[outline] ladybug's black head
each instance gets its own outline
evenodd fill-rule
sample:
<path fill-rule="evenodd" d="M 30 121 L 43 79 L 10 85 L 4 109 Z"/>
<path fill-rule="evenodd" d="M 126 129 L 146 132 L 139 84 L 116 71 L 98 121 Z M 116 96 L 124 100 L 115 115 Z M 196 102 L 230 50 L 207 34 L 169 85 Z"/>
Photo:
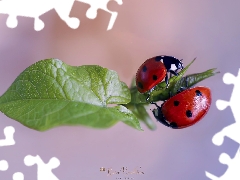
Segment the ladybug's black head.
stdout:
<path fill-rule="evenodd" d="M 183 66 L 182 59 L 180 60 L 178 60 L 177 65 L 176 63 L 177 69 L 181 69 L 181 71 L 184 67 Z"/>

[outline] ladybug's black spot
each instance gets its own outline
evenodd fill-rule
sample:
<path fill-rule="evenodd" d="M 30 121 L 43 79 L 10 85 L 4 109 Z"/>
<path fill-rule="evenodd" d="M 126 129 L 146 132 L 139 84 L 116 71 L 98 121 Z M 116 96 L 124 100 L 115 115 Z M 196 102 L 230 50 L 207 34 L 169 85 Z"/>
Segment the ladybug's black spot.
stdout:
<path fill-rule="evenodd" d="M 202 93 L 198 90 L 195 91 L 196 95 L 197 96 L 202 96 Z"/>
<path fill-rule="evenodd" d="M 157 80 L 159 78 L 155 75 L 154 74 L 152 78 L 154 79 L 152 80 Z"/>
<path fill-rule="evenodd" d="M 137 86 L 142 89 L 143 89 L 143 84 L 140 82 L 138 82 Z"/>
<path fill-rule="evenodd" d="M 174 129 L 178 129 L 178 126 L 176 122 L 171 122 L 170 125 L 170 127 Z"/>
<path fill-rule="evenodd" d="M 145 72 L 147 71 L 147 67 L 145 66 L 144 65 L 142 71 Z"/>
<path fill-rule="evenodd" d="M 192 117 L 192 112 L 189 110 L 186 111 L 186 115 L 188 118 Z"/>
<path fill-rule="evenodd" d="M 174 101 L 174 106 L 178 106 L 180 102 L 178 101 Z"/>

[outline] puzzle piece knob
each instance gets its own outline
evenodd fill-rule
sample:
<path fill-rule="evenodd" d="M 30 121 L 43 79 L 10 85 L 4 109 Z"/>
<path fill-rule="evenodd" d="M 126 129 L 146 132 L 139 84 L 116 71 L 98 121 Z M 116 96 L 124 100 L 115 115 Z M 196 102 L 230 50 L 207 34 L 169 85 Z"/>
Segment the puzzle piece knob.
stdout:
<path fill-rule="evenodd" d="M 217 100 L 216 103 L 216 105 L 219 110 L 223 110 L 227 108 L 227 106 L 231 105 L 229 103 L 229 102 L 222 100 Z"/>
<path fill-rule="evenodd" d="M 224 140 L 224 136 L 222 132 L 220 130 L 220 132 L 214 135 L 212 139 L 213 144 L 218 145 L 218 146 L 222 145 Z"/>
<path fill-rule="evenodd" d="M 223 82 L 226 84 L 234 84 L 237 79 L 233 74 L 229 73 L 225 73 L 223 77 Z"/>
<path fill-rule="evenodd" d="M 223 164 L 229 164 L 229 163 L 231 160 L 230 156 L 227 154 L 226 153 L 222 153 L 219 158 L 219 162 Z"/>

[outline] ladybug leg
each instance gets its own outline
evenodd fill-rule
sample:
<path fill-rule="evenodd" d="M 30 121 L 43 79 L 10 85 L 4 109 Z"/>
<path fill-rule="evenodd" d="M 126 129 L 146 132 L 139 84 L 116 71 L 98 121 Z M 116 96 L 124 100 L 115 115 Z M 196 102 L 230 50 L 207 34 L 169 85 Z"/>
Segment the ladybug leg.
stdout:
<path fill-rule="evenodd" d="M 170 73 L 170 79 L 172 77 L 172 73 Z"/>
<path fill-rule="evenodd" d="M 169 70 L 168 70 L 165 78 L 166 86 L 167 89 L 169 86 L 169 77 L 168 76 Z"/>
<path fill-rule="evenodd" d="M 188 89 L 187 85 L 186 87 L 181 87 L 179 88 L 181 89 L 177 90 L 177 94 L 187 89 Z"/>
<path fill-rule="evenodd" d="M 176 92 L 179 93 L 187 89 L 188 89 L 189 85 L 188 83 L 188 79 L 187 75 L 184 79 L 185 83 L 185 87 L 180 87 L 180 89 Z"/>
<path fill-rule="evenodd" d="M 150 103 L 155 105 L 158 109 L 161 109 L 162 105 L 161 107 L 156 103 L 154 102 L 150 102 Z"/>
<path fill-rule="evenodd" d="M 180 87 L 179 91 L 178 89 L 177 92 L 178 93 L 179 93 L 187 89 L 186 87 Z"/>
<path fill-rule="evenodd" d="M 176 75 L 174 76 L 178 76 L 178 73 L 176 71 L 178 70 L 172 71 L 174 70 L 170 70 L 170 73 Z"/>
<path fill-rule="evenodd" d="M 150 94 L 154 89 L 154 87 L 151 89 L 150 90 L 148 93 L 146 100 L 148 102 L 150 98 Z M 153 103 L 151 102 L 150 102 L 151 104 Z"/>
<path fill-rule="evenodd" d="M 188 79 L 187 75 L 185 78 L 184 76 L 185 86 L 184 87 L 180 87 L 180 89 L 176 92 L 179 93 L 189 88 Z"/>
<path fill-rule="evenodd" d="M 147 103 L 148 102 L 150 98 L 150 94 L 149 93 L 146 99 Z M 152 103 L 151 101 L 150 103 Z"/>
<path fill-rule="evenodd" d="M 180 69 L 176 69 L 175 72 L 175 73 L 179 74 L 176 72 Z"/>

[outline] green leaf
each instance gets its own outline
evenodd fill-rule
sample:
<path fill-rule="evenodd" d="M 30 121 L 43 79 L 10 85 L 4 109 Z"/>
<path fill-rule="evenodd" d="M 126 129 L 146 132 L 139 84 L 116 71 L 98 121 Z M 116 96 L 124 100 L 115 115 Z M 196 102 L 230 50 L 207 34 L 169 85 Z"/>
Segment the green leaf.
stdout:
<path fill-rule="evenodd" d="M 154 130 L 156 129 L 156 125 L 151 118 L 148 113 L 146 109 L 143 104 L 134 104 L 128 103 L 130 104 L 125 105 L 128 109 L 132 111 L 136 117 L 146 125 L 149 129 Z"/>
<path fill-rule="evenodd" d="M 198 73 L 187 75 L 184 77 L 183 77 L 178 81 L 177 82 L 172 90 L 172 95 L 178 94 L 177 93 L 177 92 L 181 87 L 186 88 L 190 88 L 200 82 L 203 81 L 203 80 L 215 75 L 221 72 L 213 72 L 217 69 L 215 68 L 211 68 L 213 69 L 210 69 L 206 71 L 199 73 Z"/>
<path fill-rule="evenodd" d="M 139 130 L 141 130 L 140 123 L 134 114 L 125 107 L 119 104 L 128 104 L 131 98 L 130 92 L 126 84 L 120 81 L 116 72 L 96 65 L 88 65 L 76 67 L 70 66 L 57 59 L 49 59 L 35 63 L 20 74 L 9 88 L 0 98 L 0 110 L 9 117 L 18 121 L 24 125 L 35 130 L 44 131 L 57 126 L 68 125 L 82 125 L 97 128 L 107 128 L 112 126 L 120 120 L 126 124 Z M 118 104 L 117 106 L 108 107 L 109 104 Z"/>
<path fill-rule="evenodd" d="M 151 118 L 146 110 L 146 109 L 143 105 L 139 104 L 141 105 L 136 105 L 137 113 L 135 115 L 146 125 L 147 125 L 148 128 L 152 130 L 155 130 L 156 129 L 156 125 Z"/>
<path fill-rule="evenodd" d="M 148 104 L 148 102 L 146 100 L 147 97 L 146 94 L 140 93 L 137 88 L 136 85 L 134 88 L 133 86 L 130 90 L 131 94 L 131 103 L 136 104 Z"/>

